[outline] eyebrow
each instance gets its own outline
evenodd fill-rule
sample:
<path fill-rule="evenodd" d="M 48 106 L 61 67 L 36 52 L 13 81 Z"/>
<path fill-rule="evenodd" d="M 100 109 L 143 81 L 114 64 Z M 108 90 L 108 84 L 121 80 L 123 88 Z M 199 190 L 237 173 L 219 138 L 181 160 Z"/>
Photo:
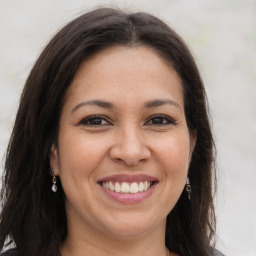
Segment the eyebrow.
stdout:
<path fill-rule="evenodd" d="M 71 112 L 73 112 L 77 110 L 78 108 L 89 105 L 100 106 L 98 107 L 104 108 L 113 109 L 115 105 L 110 102 L 105 101 L 101 100 L 88 100 L 90 101 L 85 101 L 80 103 L 73 108 Z M 177 107 L 181 112 L 182 110 L 182 109 L 180 105 L 176 102 L 172 100 L 166 99 L 155 99 L 157 100 L 152 100 L 144 103 L 144 107 L 147 108 L 152 108 L 162 106 L 168 104 Z"/>
<path fill-rule="evenodd" d="M 88 105 L 93 105 L 98 106 L 102 108 L 106 108 L 110 109 L 115 107 L 114 106 L 112 103 L 101 100 L 88 100 L 90 101 L 85 101 L 80 103 L 73 108 L 72 111 L 73 112 L 77 110 L 78 108 Z"/>
<path fill-rule="evenodd" d="M 176 107 L 181 111 L 182 111 L 182 109 L 180 105 L 176 102 L 172 100 L 166 99 L 159 99 L 155 100 L 149 101 L 144 104 L 144 107 L 149 108 L 151 108 L 161 106 L 168 104 L 169 104 Z"/>

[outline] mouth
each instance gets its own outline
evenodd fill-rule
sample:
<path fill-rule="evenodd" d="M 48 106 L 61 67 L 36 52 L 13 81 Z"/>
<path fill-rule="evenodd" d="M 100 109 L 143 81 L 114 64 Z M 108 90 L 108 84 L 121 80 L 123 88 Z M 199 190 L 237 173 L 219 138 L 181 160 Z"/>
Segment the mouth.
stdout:
<path fill-rule="evenodd" d="M 121 182 L 108 181 L 104 182 L 99 183 L 106 189 L 111 190 L 109 191 L 114 191 L 118 193 L 131 193 L 133 194 L 142 192 L 147 190 L 157 182 L 155 181 L 144 181 L 128 183 L 129 182 Z"/>
<path fill-rule="evenodd" d="M 101 187 L 104 192 L 113 199 L 123 203 L 139 202 L 145 199 L 151 195 L 158 181 L 156 178 L 146 175 L 112 175 L 114 176 L 109 176 L 102 179 L 97 182 Z"/>

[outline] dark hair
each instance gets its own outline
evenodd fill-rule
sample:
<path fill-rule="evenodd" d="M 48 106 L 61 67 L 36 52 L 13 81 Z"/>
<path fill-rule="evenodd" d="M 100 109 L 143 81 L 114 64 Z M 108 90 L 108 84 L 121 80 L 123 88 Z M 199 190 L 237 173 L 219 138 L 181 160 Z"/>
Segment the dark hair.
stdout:
<path fill-rule="evenodd" d="M 194 60 L 185 44 L 175 32 L 159 19 L 146 13 L 126 13 L 122 11 L 109 8 L 100 8 L 83 15 L 72 21 L 59 31 L 46 47 L 36 62 L 26 82 L 21 98 L 13 130 L 7 150 L 1 197 L 2 203 L 2 211 L 0 217 L 0 250 L 8 243 L 13 244 L 25 255 L 31 256 L 56 255 L 60 245 L 67 235 L 67 227 L 64 201 L 65 196 L 60 184 L 58 193 L 51 193 L 51 182 L 49 156 L 52 144 L 57 141 L 58 128 L 60 115 L 64 102 L 65 94 L 82 62 L 102 49 L 117 45 L 132 47 L 140 45 L 149 47 L 157 53 L 175 69 L 181 77 L 184 95 L 185 113 L 190 132 L 196 131 L 197 140 L 189 169 L 189 176 L 192 188 L 191 201 L 184 190 L 174 209 L 170 212 L 167 218 L 166 237 L 166 245 L 169 250 L 184 256 L 204 255 L 210 255 L 211 242 L 215 234 L 215 218 L 213 202 L 213 191 L 215 187 L 214 144 L 210 126 L 205 92 L 204 87 Z"/>

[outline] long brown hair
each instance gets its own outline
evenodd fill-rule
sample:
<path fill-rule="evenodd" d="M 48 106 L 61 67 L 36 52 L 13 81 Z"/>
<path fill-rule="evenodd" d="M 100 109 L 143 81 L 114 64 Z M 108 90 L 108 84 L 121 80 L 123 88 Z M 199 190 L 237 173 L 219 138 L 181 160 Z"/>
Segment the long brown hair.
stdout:
<path fill-rule="evenodd" d="M 60 183 L 58 193 L 52 193 L 49 160 L 49 154 L 51 146 L 57 139 L 59 120 L 65 94 L 82 62 L 102 49 L 116 45 L 121 45 L 129 47 L 140 45 L 148 46 L 176 69 L 182 81 L 186 118 L 190 132 L 197 131 L 197 140 L 189 169 L 189 176 L 192 188 L 191 200 L 188 199 L 185 189 L 173 210 L 169 214 L 167 218 L 166 235 L 166 245 L 169 250 L 183 256 L 203 256 L 210 255 L 211 242 L 215 234 L 215 219 L 213 201 L 213 195 L 215 178 L 214 157 L 214 143 L 210 126 L 205 89 L 192 55 L 180 37 L 170 27 L 154 16 L 144 13 L 126 13 L 122 11 L 109 8 L 100 8 L 83 15 L 72 21 L 59 31 L 46 47 L 36 62 L 26 82 L 21 98 L 13 130 L 7 150 L 1 195 L 2 209 L 0 217 L 0 251 L 7 243 L 15 245 L 22 254 L 30 256 L 56 255 L 60 245 L 65 240 L 67 233 L 67 224 L 64 201 L 65 196 Z"/>

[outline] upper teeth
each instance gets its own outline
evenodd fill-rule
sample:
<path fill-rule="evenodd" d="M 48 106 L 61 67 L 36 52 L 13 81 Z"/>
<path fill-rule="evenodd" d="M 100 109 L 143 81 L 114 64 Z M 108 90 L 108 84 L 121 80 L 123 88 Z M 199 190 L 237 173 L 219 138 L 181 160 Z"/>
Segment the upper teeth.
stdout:
<path fill-rule="evenodd" d="M 124 193 L 136 193 L 141 192 L 146 190 L 150 187 L 151 183 L 150 181 L 142 181 L 138 183 L 136 182 L 131 183 L 123 182 L 114 182 L 109 181 L 105 182 L 102 182 L 103 187 L 111 190 L 112 191 Z"/>

